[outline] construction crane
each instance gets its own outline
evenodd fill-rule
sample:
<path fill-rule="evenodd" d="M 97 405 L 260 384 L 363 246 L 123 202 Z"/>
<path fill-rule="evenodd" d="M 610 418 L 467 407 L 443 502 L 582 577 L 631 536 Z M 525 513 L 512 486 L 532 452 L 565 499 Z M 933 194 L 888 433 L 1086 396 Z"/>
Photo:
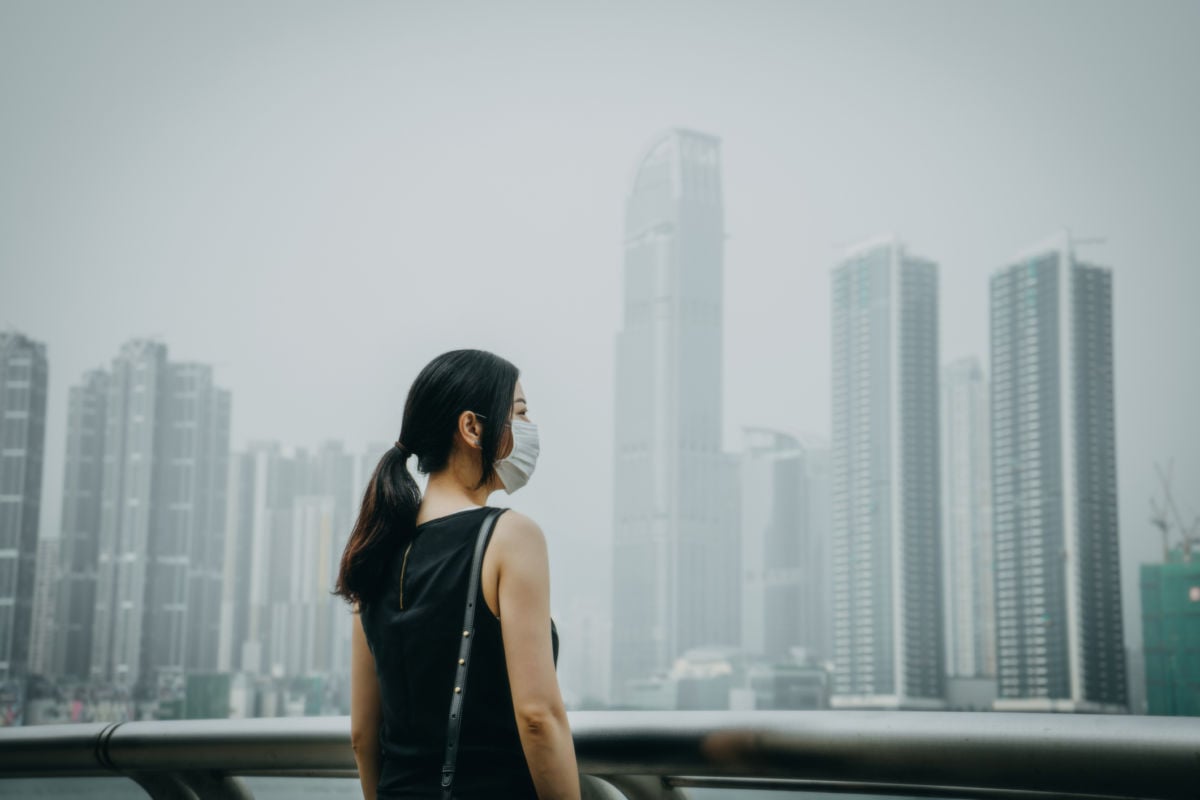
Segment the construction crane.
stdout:
<path fill-rule="evenodd" d="M 1170 460 L 1165 471 L 1160 463 L 1155 462 L 1155 469 L 1161 488 L 1162 500 L 1152 497 L 1150 501 L 1151 509 L 1151 522 L 1161 533 L 1164 552 L 1164 562 L 1168 561 L 1170 552 L 1169 532 L 1173 521 L 1180 534 L 1185 562 L 1190 562 L 1192 543 L 1200 544 L 1200 515 L 1196 515 L 1190 524 L 1185 524 L 1172 494 L 1171 485 L 1173 474 L 1173 460 Z"/>

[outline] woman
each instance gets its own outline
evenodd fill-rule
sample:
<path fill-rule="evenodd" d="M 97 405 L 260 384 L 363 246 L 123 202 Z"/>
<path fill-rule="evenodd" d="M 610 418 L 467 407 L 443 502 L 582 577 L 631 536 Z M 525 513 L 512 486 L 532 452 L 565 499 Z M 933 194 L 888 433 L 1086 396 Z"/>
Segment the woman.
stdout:
<path fill-rule="evenodd" d="M 335 591 L 354 606 L 351 677 L 351 738 L 365 798 L 440 798 L 449 710 L 462 635 L 463 614 L 477 534 L 492 509 L 485 501 L 498 488 L 513 494 L 532 475 L 539 445 L 515 365 L 480 350 L 455 350 L 435 358 L 418 375 L 407 396 L 399 440 L 381 459 L 365 492 L 359 516 L 343 555 Z M 510 509 L 501 512 L 484 550 L 470 659 L 453 783 L 455 798 L 579 798 L 580 784 L 573 742 L 556 675 L 558 636 L 549 613 L 549 571 L 545 535 L 531 518 Z M 424 498 L 407 465 L 408 455 L 416 455 L 418 470 L 429 475 Z"/>

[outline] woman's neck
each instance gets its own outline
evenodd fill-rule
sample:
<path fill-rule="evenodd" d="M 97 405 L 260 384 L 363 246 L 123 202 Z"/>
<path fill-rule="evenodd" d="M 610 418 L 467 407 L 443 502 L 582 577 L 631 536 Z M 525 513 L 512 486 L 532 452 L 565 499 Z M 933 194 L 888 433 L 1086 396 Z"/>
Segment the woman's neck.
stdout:
<path fill-rule="evenodd" d="M 455 475 L 449 469 L 429 475 L 421 507 L 434 516 L 449 513 L 464 507 L 485 505 L 490 494 L 489 487 L 469 488 Z"/>

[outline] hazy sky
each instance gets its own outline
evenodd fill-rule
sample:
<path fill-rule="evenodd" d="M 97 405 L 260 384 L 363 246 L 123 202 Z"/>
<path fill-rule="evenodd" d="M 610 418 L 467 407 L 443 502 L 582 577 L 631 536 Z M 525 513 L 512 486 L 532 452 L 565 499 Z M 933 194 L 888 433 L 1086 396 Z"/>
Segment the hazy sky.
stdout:
<path fill-rule="evenodd" d="M 1176 493 L 1186 510 L 1200 511 L 1200 262 L 1200 3 L 544 3 L 79 3 L 4 1 L 0 6 L 0 322 L 47 343 L 51 375 L 42 535 L 59 532 L 67 388 L 133 336 L 160 336 L 174 359 L 212 363 L 234 399 L 233 447 L 257 437 L 304 445 L 335 437 L 355 447 L 396 436 L 405 393 L 420 367 L 444 349 L 480 346 L 516 362 L 543 440 L 537 475 L 510 503 L 538 518 L 551 541 L 555 605 L 608 596 L 613 426 L 640 409 L 613 407 L 614 336 L 621 324 L 622 205 L 637 155 L 664 128 L 686 125 L 722 137 L 727 239 L 725 268 L 725 440 L 736 450 L 742 424 L 785 426 L 825 434 L 830 428 L 829 271 L 842 245 L 892 230 L 941 266 L 941 359 L 987 354 L 987 278 L 1005 259 L 1059 227 L 1108 241 L 1079 247 L 1079 255 L 1114 269 L 1119 481 L 1126 594 L 1137 592 L 1136 562 L 1156 556 L 1158 539 L 1147 522 L 1156 460 L 1176 459 Z M 1125 597 L 1127 622 L 1139 611 L 1136 597 Z"/>

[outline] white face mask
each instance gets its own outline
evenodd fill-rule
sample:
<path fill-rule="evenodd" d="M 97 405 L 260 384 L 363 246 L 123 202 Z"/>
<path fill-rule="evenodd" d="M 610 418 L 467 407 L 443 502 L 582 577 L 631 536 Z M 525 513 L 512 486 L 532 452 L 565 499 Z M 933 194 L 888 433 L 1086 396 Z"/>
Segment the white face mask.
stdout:
<path fill-rule="evenodd" d="M 494 467 L 506 492 L 510 495 L 526 484 L 534 471 L 540 448 L 536 424 L 518 419 L 512 419 L 511 426 L 514 440 L 512 450 L 508 456 L 495 462 Z"/>

